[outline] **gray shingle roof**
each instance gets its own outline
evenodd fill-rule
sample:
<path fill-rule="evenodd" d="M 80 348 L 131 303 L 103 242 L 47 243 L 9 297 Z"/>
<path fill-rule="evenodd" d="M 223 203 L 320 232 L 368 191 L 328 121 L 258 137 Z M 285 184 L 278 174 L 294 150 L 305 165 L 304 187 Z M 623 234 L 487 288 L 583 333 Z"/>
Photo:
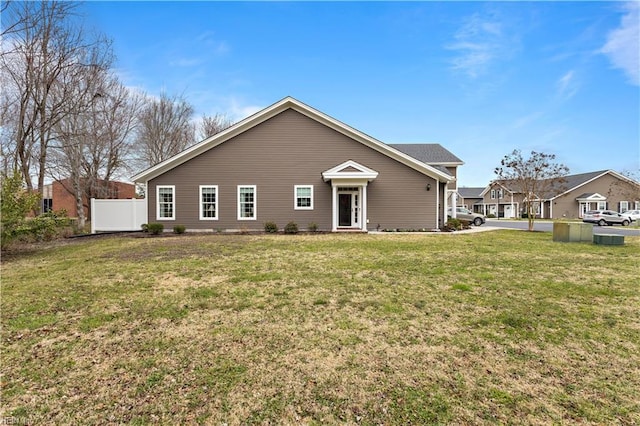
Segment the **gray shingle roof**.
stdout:
<path fill-rule="evenodd" d="M 458 187 L 457 191 L 460 196 L 464 198 L 482 198 L 482 197 L 481 193 L 484 191 L 485 187 Z"/>
<path fill-rule="evenodd" d="M 538 195 L 546 199 L 553 198 L 565 192 L 573 189 L 609 171 L 610 170 L 600 170 L 602 171 L 597 171 L 579 174 L 563 176 L 564 182 L 556 184 L 547 191 L 547 193 Z M 501 180 L 503 181 L 497 181 L 512 192 L 514 189 L 511 181 Z"/>
<path fill-rule="evenodd" d="M 430 165 L 437 164 L 450 163 L 463 164 L 463 161 L 439 144 L 388 144 L 389 146 L 422 162 Z"/>

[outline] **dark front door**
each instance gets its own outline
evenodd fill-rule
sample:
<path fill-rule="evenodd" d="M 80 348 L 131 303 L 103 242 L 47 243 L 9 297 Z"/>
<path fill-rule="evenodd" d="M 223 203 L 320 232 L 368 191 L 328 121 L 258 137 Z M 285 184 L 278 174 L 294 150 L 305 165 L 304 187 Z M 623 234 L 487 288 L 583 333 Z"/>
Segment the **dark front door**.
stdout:
<path fill-rule="evenodd" d="M 338 194 L 339 198 L 339 211 L 338 226 L 344 227 L 348 227 L 352 226 L 351 216 L 352 210 L 352 193 L 347 193 L 345 194 Z"/>

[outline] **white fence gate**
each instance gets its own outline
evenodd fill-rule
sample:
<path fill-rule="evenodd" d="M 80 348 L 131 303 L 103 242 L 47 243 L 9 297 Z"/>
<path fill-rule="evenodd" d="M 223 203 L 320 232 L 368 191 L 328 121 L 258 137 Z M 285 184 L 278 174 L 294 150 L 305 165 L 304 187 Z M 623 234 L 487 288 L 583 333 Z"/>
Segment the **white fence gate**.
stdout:
<path fill-rule="evenodd" d="M 147 206 L 146 199 L 99 199 L 91 198 L 91 233 L 110 231 L 136 231 L 141 230 L 141 225 L 147 222 Z"/>

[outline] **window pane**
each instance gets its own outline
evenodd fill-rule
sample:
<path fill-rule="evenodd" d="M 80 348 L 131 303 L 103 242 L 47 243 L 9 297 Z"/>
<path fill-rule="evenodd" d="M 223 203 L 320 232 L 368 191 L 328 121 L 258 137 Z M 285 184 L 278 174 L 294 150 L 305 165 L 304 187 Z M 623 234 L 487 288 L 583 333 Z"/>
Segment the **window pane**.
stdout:
<path fill-rule="evenodd" d="M 254 188 L 250 187 L 241 187 L 239 191 L 240 217 L 245 218 L 254 218 L 254 208 L 255 192 Z"/>
<path fill-rule="evenodd" d="M 297 201 L 297 206 L 300 207 L 310 207 L 311 205 L 311 199 L 309 198 L 298 198 Z"/>
<path fill-rule="evenodd" d="M 162 188 L 158 188 L 158 213 L 160 218 L 173 218 L 174 204 L 174 188 L 164 188 L 160 187 Z"/>
<path fill-rule="evenodd" d="M 204 218 L 216 218 L 216 187 L 201 187 L 202 217 Z"/>
<path fill-rule="evenodd" d="M 310 197 L 311 195 L 311 188 L 309 187 L 300 187 L 302 188 L 297 188 L 297 196 L 300 197 Z"/>

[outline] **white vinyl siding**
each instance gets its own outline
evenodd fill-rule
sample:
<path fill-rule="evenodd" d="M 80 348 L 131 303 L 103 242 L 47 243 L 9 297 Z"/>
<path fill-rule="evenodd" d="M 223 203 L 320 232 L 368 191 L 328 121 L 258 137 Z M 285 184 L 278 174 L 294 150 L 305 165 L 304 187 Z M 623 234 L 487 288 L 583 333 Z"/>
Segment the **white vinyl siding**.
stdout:
<path fill-rule="evenodd" d="M 313 210 L 313 185 L 294 185 L 294 210 Z"/>
<path fill-rule="evenodd" d="M 255 185 L 238 185 L 238 220 L 256 220 L 257 216 L 257 191 Z"/>
<path fill-rule="evenodd" d="M 156 188 L 156 212 L 157 220 L 175 220 L 175 185 L 158 185 Z"/>
<path fill-rule="evenodd" d="M 200 185 L 199 192 L 200 220 L 218 220 L 218 186 L 214 185 Z"/>

